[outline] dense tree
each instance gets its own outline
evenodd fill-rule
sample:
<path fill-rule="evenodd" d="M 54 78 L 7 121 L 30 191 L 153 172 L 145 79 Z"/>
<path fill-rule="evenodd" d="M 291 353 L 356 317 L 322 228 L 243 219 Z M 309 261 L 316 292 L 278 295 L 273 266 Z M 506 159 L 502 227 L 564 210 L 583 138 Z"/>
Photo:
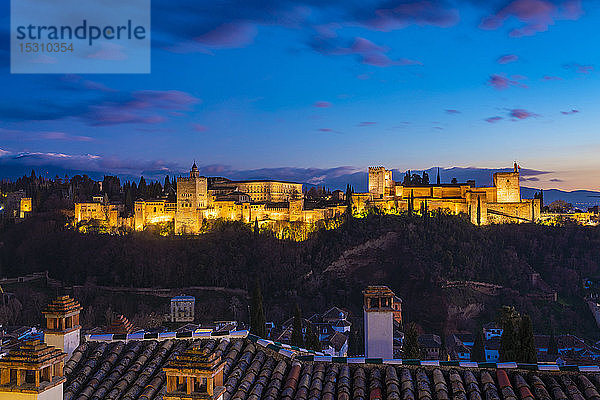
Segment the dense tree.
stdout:
<path fill-rule="evenodd" d="M 531 319 L 528 314 L 524 314 L 521 318 L 519 327 L 520 347 L 521 347 L 519 356 L 517 360 L 521 362 L 528 363 L 537 363 L 536 349 L 534 339 L 533 328 Z"/>
<path fill-rule="evenodd" d="M 291 345 L 296 346 L 300 346 L 298 347 L 304 346 L 304 336 L 302 331 L 303 327 L 302 315 L 298 304 L 296 304 L 295 307 L 293 321 L 291 337 Z"/>
<path fill-rule="evenodd" d="M 311 350 L 320 351 L 322 350 L 321 345 L 319 341 L 317 333 L 313 329 L 309 329 L 306 336 L 306 341 L 305 346 L 306 348 Z"/>
<path fill-rule="evenodd" d="M 552 355 L 558 355 L 559 351 L 557 341 L 554 333 L 554 329 L 552 329 L 551 332 L 549 339 L 548 346 L 547 354 Z"/>
<path fill-rule="evenodd" d="M 407 329 L 405 333 L 403 345 L 403 358 L 408 359 L 415 359 L 420 358 L 420 349 L 418 341 L 418 332 L 416 324 L 412 322 L 408 324 Z"/>
<path fill-rule="evenodd" d="M 501 310 L 501 315 L 500 319 L 503 332 L 500 341 L 500 346 L 499 353 L 500 361 L 517 361 L 520 357 L 521 347 L 519 334 L 520 316 L 513 307 L 505 306 Z"/>
<path fill-rule="evenodd" d="M 471 361 L 483 362 L 486 361 L 485 352 L 485 341 L 483 333 L 483 328 L 480 326 L 473 332 L 474 344 L 471 350 Z"/>
<path fill-rule="evenodd" d="M 257 279 L 254 289 L 252 293 L 252 297 L 250 309 L 250 328 L 252 333 L 260 337 L 265 338 L 266 336 L 266 320 L 264 311 L 263 300 L 259 282 Z"/>

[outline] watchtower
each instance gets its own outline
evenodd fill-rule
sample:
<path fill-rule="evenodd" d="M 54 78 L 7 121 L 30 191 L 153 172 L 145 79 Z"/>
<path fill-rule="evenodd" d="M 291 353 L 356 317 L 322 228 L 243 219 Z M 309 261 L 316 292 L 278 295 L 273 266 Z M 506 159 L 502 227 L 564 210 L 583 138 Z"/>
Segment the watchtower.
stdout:
<path fill-rule="evenodd" d="M 386 286 L 369 286 L 363 291 L 364 301 L 363 309 L 364 313 L 365 345 L 365 356 L 369 358 L 380 358 L 389 359 L 393 358 L 393 343 L 394 321 L 394 313 L 398 311 L 394 306 L 396 298 L 395 294 Z"/>
<path fill-rule="evenodd" d="M 80 332 L 81 328 L 79 319 L 82 308 L 79 302 L 67 295 L 58 296 L 58 297 L 49 304 L 43 312 L 46 319 L 46 329 L 44 333 L 44 340 L 48 345 L 53 346 L 65 352 L 69 358 L 75 349 L 80 345 Z"/>

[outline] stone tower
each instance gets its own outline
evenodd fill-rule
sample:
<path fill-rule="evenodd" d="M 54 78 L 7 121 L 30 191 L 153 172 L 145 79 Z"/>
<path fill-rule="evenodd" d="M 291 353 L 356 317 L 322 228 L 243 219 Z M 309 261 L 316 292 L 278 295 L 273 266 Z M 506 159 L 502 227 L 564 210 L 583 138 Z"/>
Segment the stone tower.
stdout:
<path fill-rule="evenodd" d="M 374 199 L 378 199 L 383 198 L 387 196 L 393 195 L 394 187 L 394 182 L 392 179 L 392 170 L 387 170 L 383 167 L 369 167 L 368 172 L 368 182 L 369 192 L 373 197 Z"/>
<path fill-rule="evenodd" d="M 9 354 L 0 359 L 0 399 L 13 400 L 17 399 L 48 400 L 63 400 L 63 385 L 66 380 L 63 376 L 64 359 L 68 356 L 63 352 L 55 347 L 46 345 L 38 340 L 22 342 L 18 349 L 11 350 Z"/>
<path fill-rule="evenodd" d="M 364 316 L 365 346 L 365 357 L 372 358 L 376 358 L 393 359 L 393 353 L 394 314 L 397 310 L 394 307 L 395 295 L 387 286 L 369 286 L 363 291 L 364 299 L 364 306 L 363 304 Z"/>
<path fill-rule="evenodd" d="M 166 375 L 166 392 L 163 398 L 166 400 L 201 399 L 213 399 L 218 400 L 222 399 L 226 389 L 223 385 L 223 370 L 225 363 L 221 361 L 221 357 L 214 353 L 210 353 L 206 348 L 202 349 L 198 343 L 167 363 L 163 370 Z"/>
<path fill-rule="evenodd" d="M 53 302 L 51 302 L 43 312 L 46 319 L 46 329 L 44 333 L 44 339 L 47 344 L 55 347 L 65 352 L 69 358 L 80 343 L 80 333 L 81 327 L 79 322 L 79 318 L 82 308 L 80 303 L 67 295 L 57 297 Z"/>
<path fill-rule="evenodd" d="M 177 203 L 175 221 L 175 232 L 179 234 L 195 234 L 199 233 L 201 225 L 200 210 L 208 207 L 208 181 L 206 177 L 200 177 L 198 168 L 194 162 L 189 177 L 179 177 L 177 180 Z"/>
<path fill-rule="evenodd" d="M 493 183 L 497 190 L 497 203 L 516 203 L 521 201 L 520 192 L 520 168 L 515 161 L 512 172 L 498 172 L 493 174 Z"/>

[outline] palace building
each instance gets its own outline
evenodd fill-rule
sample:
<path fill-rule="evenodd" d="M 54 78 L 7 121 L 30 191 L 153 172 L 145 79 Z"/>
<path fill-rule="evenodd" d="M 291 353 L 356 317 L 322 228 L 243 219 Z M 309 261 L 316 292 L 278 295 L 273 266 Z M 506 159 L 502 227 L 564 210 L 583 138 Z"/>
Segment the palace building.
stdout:
<path fill-rule="evenodd" d="M 368 173 L 369 185 L 369 192 L 353 194 L 353 211 L 361 213 L 372 207 L 378 208 L 384 212 L 418 210 L 445 210 L 455 214 L 463 213 L 469 216 L 471 222 L 477 225 L 484 225 L 492 223 L 505 223 L 534 222 L 539 220 L 541 213 L 541 199 L 522 199 L 520 191 L 520 169 L 515 161 L 512 172 L 497 172 L 493 174 L 493 185 L 489 187 L 477 187 L 474 180 L 463 183 L 440 183 L 439 175 L 436 183 L 428 183 L 393 182 L 392 177 L 392 171 L 381 167 L 370 167 Z"/>
<path fill-rule="evenodd" d="M 220 177 L 205 177 L 200 175 L 195 162 L 188 177 L 178 177 L 177 182 L 176 199 L 175 203 L 162 199 L 135 201 L 133 218 L 121 218 L 124 209 L 122 205 L 108 204 L 101 196 L 94 202 L 75 204 L 75 222 L 98 220 L 103 221 L 111 227 L 129 227 L 140 231 L 150 225 L 165 222 L 174 222 L 174 230 L 176 234 L 198 234 L 205 221 L 220 219 L 234 221 L 267 223 L 279 221 L 302 222 L 311 223 L 334 218 L 343 214 L 346 208 L 345 201 L 335 201 L 326 206 L 307 209 L 304 208 L 303 187 L 302 183 L 274 180 L 248 180 L 236 181 Z"/>

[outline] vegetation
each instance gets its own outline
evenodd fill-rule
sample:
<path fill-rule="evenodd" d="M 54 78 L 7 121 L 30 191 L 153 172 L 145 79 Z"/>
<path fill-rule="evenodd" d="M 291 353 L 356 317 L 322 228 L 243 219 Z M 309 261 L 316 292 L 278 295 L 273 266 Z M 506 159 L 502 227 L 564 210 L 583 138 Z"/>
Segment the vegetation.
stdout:
<path fill-rule="evenodd" d="M 252 282 L 260 281 L 267 321 L 281 322 L 288 317 L 296 302 L 308 313 L 321 312 L 331 305 L 346 306 L 356 318 L 352 329 L 360 326 L 362 291 L 368 284 L 386 284 L 403 300 L 404 318 L 418 323 L 424 331 L 433 332 L 462 330 L 473 331 L 477 325 L 495 319 L 497 309 L 504 304 L 511 304 L 530 316 L 535 333 L 550 333 L 552 324 L 559 333 L 569 332 L 591 339 L 599 340 L 594 320 L 584 300 L 586 293 L 581 281 L 600 277 L 600 228 L 575 226 L 550 227 L 529 224 L 475 227 L 464 217 L 429 211 L 427 219 L 412 215 L 379 215 L 372 213 L 364 218 L 345 217 L 337 229 L 319 229 L 309 234 L 306 241 L 279 240 L 270 232 L 237 222 L 220 222 L 213 224 L 205 234 L 197 237 L 160 236 L 160 232 L 137 232 L 121 235 L 102 234 L 101 226 L 95 233 L 85 235 L 65 228 L 68 217 L 61 213 L 42 213 L 20 223 L 0 225 L 0 276 L 15 277 L 38 271 L 45 271 L 68 286 L 85 284 L 113 287 L 155 287 L 172 288 L 196 286 L 225 287 L 252 291 Z M 446 281 L 473 281 L 489 283 L 503 287 L 494 295 L 468 288 L 445 288 Z M 542 290 L 556 290 L 559 301 L 544 300 L 534 296 Z M 449 307 L 459 310 L 474 308 L 476 313 L 449 315 Z M 539 273 L 542 284 L 534 286 L 529 278 L 534 273 Z M 14 318 L 15 323 L 32 321 L 30 317 Z M 245 303 L 236 309 L 247 310 Z M 27 304 L 27 299 L 19 298 L 22 304 Z"/>
<path fill-rule="evenodd" d="M 291 345 L 300 347 L 304 346 L 304 336 L 302 331 L 303 325 L 302 320 L 302 316 L 299 305 L 296 303 L 294 311 L 293 323 L 291 337 L 291 342 L 290 340 Z"/>
<path fill-rule="evenodd" d="M 263 305 L 263 299 L 262 294 L 260 288 L 260 283 L 257 281 L 252 295 L 250 309 L 250 329 L 252 333 L 262 338 L 266 338 L 266 320 Z"/>
<path fill-rule="evenodd" d="M 421 357 L 420 350 L 418 340 L 418 336 L 419 336 L 416 324 L 412 322 L 408 324 L 407 329 L 405 333 L 403 344 L 403 358 L 408 359 L 417 359 Z"/>
<path fill-rule="evenodd" d="M 485 339 L 483 334 L 483 330 L 481 326 L 477 326 L 479 327 L 473 332 L 474 342 L 473 347 L 471 351 L 471 361 L 482 362 L 486 362 L 485 351 Z"/>
<path fill-rule="evenodd" d="M 501 338 L 501 344 L 499 352 L 501 361 L 514 361 L 526 363 L 533 363 L 537 362 L 532 323 L 528 315 L 521 315 L 512 307 L 506 306 L 502 308 L 500 320 L 503 331 Z"/>

